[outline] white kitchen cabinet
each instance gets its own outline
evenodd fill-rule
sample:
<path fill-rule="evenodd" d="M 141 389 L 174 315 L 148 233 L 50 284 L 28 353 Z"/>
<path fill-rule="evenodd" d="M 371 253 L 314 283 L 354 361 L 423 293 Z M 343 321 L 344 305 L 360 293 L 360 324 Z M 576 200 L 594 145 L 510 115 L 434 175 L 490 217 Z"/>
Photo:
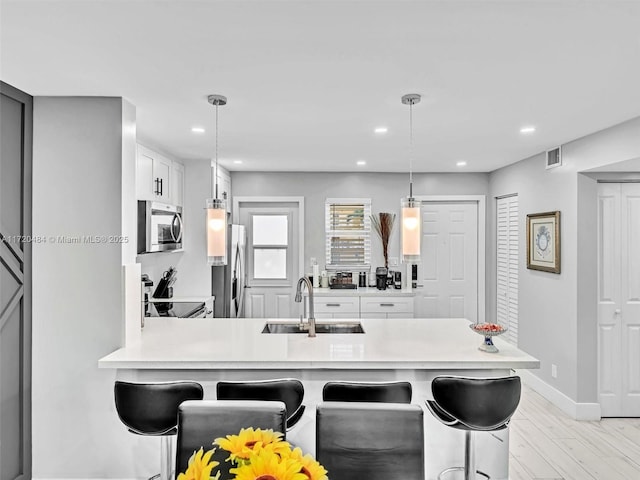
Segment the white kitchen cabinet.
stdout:
<path fill-rule="evenodd" d="M 337 296 L 333 297 L 323 297 L 314 299 L 314 308 L 316 318 L 359 318 L 359 297 L 352 297 Z"/>
<path fill-rule="evenodd" d="M 380 296 L 378 297 L 360 297 L 360 314 L 361 318 L 413 318 L 414 312 L 414 301 L 413 297 L 404 297 Z"/>
<path fill-rule="evenodd" d="M 323 294 L 314 296 L 314 310 L 316 319 L 329 318 L 414 318 L 414 297 L 405 295 L 394 295 L 390 293 L 383 295 L 360 294 L 356 289 L 353 294 L 329 296 Z"/>
<path fill-rule="evenodd" d="M 231 180 L 230 175 L 226 171 L 219 168 L 217 177 L 218 191 L 218 198 L 225 200 L 226 204 L 226 208 L 227 212 L 231 213 L 232 208 L 231 193 Z M 212 168 L 212 187 L 211 198 L 215 198 L 215 184 L 216 186 L 215 168 Z"/>
<path fill-rule="evenodd" d="M 171 175 L 171 196 L 172 198 L 171 203 L 178 206 L 184 206 L 184 166 L 176 161 L 172 162 Z"/>
<path fill-rule="evenodd" d="M 160 201 L 166 203 L 171 203 L 172 199 L 171 194 L 171 186 L 170 182 L 172 166 L 172 161 L 161 155 L 143 146 L 138 145 L 136 163 L 136 195 L 138 200 L 143 200 Z"/>

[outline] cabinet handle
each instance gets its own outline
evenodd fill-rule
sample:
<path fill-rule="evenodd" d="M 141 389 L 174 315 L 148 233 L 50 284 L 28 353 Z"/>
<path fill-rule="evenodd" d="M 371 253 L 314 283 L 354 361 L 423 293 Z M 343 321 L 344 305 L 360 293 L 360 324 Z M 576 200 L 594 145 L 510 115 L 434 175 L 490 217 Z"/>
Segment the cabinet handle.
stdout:
<path fill-rule="evenodd" d="M 160 196 L 164 195 L 163 194 L 163 179 L 161 178 L 159 179 L 160 185 Z"/>
<path fill-rule="evenodd" d="M 393 307 L 394 305 L 394 303 L 380 303 L 380 306 L 383 307 Z"/>
<path fill-rule="evenodd" d="M 339 303 L 327 303 L 326 306 L 329 307 L 339 307 L 342 305 Z"/>
<path fill-rule="evenodd" d="M 159 178 L 155 178 L 157 179 L 154 179 L 155 187 L 154 194 L 156 195 L 160 195 L 159 186 Z"/>

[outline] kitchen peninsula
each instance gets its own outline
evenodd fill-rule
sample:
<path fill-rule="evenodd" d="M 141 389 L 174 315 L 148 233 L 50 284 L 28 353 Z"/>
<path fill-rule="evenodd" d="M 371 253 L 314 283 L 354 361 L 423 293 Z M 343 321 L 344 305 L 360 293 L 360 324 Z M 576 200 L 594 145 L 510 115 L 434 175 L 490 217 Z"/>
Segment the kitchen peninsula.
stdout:
<path fill-rule="evenodd" d="M 191 379 L 201 382 L 205 390 L 205 398 L 215 398 L 215 383 L 220 380 L 240 380 L 292 377 L 301 379 L 305 386 L 306 422 L 297 430 L 295 440 L 301 443 L 313 438 L 313 418 L 315 404 L 321 401 L 322 386 L 329 380 L 369 381 L 406 380 L 413 384 L 413 403 L 423 405 L 425 399 L 431 398 L 430 383 L 435 376 L 445 374 L 476 376 L 508 376 L 512 369 L 535 369 L 540 367 L 537 359 L 498 338 L 493 340 L 500 350 L 497 354 L 477 350 L 483 338 L 470 330 L 468 321 L 460 318 L 432 319 L 398 319 L 364 318 L 360 320 L 365 334 L 318 334 L 314 339 L 302 334 L 261 334 L 265 323 L 285 320 L 257 319 L 196 319 L 152 318 L 147 320 L 140 343 L 117 350 L 99 360 L 99 368 L 118 369 L 117 378 L 130 381 L 160 381 Z M 438 471 L 461 462 L 463 449 L 458 432 L 440 425 L 429 413 L 425 413 L 425 443 L 428 478 L 434 478 Z M 487 441 L 478 442 L 480 466 L 495 478 L 508 478 L 508 431 L 485 434 Z M 339 323 L 345 320 L 331 319 L 322 323 Z"/>

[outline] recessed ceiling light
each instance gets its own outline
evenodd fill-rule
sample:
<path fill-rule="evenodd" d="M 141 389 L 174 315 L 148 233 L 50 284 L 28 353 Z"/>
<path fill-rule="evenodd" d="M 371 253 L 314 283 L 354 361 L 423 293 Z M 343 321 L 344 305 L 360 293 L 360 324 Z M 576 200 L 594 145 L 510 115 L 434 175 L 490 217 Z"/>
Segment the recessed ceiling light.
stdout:
<path fill-rule="evenodd" d="M 374 131 L 377 134 L 384 134 L 388 132 L 388 128 L 386 127 L 376 127 Z"/>
<path fill-rule="evenodd" d="M 467 162 L 465 161 L 458 161 L 456 164 L 456 166 L 461 167 L 463 167 L 467 165 Z"/>
<path fill-rule="evenodd" d="M 358 166 L 362 166 L 366 165 L 366 161 L 364 160 L 358 160 L 357 163 Z"/>
<path fill-rule="evenodd" d="M 524 134 L 528 134 L 533 133 L 536 131 L 536 127 L 532 126 L 525 126 L 520 129 L 520 133 Z"/>
<path fill-rule="evenodd" d="M 241 160 L 234 160 L 233 163 L 236 164 L 241 164 L 244 162 Z"/>
<path fill-rule="evenodd" d="M 202 127 L 192 127 L 191 131 L 194 133 L 204 133 L 205 131 L 206 130 Z"/>

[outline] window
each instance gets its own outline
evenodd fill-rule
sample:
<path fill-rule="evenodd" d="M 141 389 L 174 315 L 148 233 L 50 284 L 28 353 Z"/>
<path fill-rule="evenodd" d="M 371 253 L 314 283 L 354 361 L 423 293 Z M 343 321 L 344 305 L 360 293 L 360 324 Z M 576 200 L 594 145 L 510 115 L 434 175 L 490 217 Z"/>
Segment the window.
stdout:
<path fill-rule="evenodd" d="M 253 275 L 255 279 L 287 279 L 287 251 L 289 243 L 289 231 L 288 226 L 289 220 L 287 215 L 252 215 Z"/>
<path fill-rule="evenodd" d="M 347 198 L 342 199 L 328 198 L 325 204 L 326 259 L 327 269 L 356 270 L 365 267 L 369 268 L 371 260 L 371 222 L 370 218 L 371 212 L 371 199 Z"/>

